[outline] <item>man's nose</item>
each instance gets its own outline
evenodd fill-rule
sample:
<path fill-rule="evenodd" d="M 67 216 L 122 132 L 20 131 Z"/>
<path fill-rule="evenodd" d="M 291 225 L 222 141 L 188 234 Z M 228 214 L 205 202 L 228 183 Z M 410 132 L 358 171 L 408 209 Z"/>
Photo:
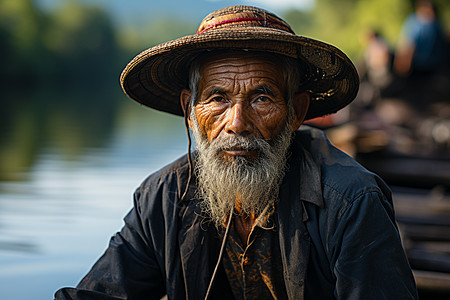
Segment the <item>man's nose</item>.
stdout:
<path fill-rule="evenodd" d="M 251 118 L 247 110 L 248 110 L 243 103 L 235 103 L 232 107 L 228 113 L 227 117 L 227 121 L 225 126 L 225 130 L 228 134 L 249 135 L 251 132 L 253 127 Z"/>

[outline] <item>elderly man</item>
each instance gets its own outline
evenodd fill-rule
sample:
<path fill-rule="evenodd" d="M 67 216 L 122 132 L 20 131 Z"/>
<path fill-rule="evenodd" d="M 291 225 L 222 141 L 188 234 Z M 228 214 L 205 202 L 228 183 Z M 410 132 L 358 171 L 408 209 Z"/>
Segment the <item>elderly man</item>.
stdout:
<path fill-rule="evenodd" d="M 294 34 L 287 23 L 267 11 L 249 6 L 234 6 L 213 12 L 203 20 L 197 34 L 180 38 L 151 48 L 134 58 L 122 73 L 121 82 L 125 92 L 132 98 L 145 105 L 184 117 L 196 140 L 196 150 L 148 177 L 136 191 L 134 207 L 125 219 L 125 227 L 111 239 L 109 248 L 75 289 L 66 288 L 57 292 L 56 299 L 159 299 L 165 296 L 172 299 L 416 299 L 416 291 L 413 277 L 402 247 L 395 221 L 390 192 L 381 179 L 329 144 L 322 132 L 308 128 L 297 130 L 304 120 L 335 112 L 348 104 L 356 95 L 359 81 L 354 66 L 344 54 L 333 46 Z"/>

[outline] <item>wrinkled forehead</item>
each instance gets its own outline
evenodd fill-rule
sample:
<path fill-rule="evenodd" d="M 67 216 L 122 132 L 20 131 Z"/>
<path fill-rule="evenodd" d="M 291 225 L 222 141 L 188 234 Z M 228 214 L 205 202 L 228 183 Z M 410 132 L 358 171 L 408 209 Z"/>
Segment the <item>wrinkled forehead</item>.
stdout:
<path fill-rule="evenodd" d="M 236 83 L 242 82 L 246 82 L 266 80 L 273 81 L 277 84 L 284 86 L 283 67 L 278 63 L 266 56 L 248 54 L 244 55 L 227 55 L 211 57 L 211 58 L 203 62 L 200 69 L 200 82 L 220 81 L 225 80 L 230 80 Z"/>

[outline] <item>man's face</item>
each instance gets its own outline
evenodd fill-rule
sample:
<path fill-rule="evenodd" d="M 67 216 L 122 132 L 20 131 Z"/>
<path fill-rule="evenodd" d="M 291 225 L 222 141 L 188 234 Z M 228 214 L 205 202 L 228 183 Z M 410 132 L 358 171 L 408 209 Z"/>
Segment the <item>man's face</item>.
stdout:
<path fill-rule="evenodd" d="M 249 53 L 245 55 L 234 56 L 226 55 L 216 56 L 212 59 L 208 59 L 204 62 L 200 71 L 200 80 L 198 86 L 198 101 L 195 107 L 195 112 L 200 132 L 211 142 L 218 138 L 223 139 L 238 135 L 244 137 L 263 139 L 270 142 L 273 137 L 277 136 L 285 125 L 289 110 L 285 98 L 286 94 L 285 77 L 279 64 L 274 60 L 261 55 Z M 219 155 L 227 161 L 231 161 L 238 156 L 253 160 L 259 155 L 255 150 L 248 150 L 236 147 L 222 151 Z"/>
<path fill-rule="evenodd" d="M 282 70 L 281 63 L 272 56 L 243 52 L 238 54 L 215 54 L 208 59 L 203 59 L 200 71 L 200 80 L 198 84 L 198 100 L 189 115 L 189 124 L 194 134 L 197 144 L 198 156 L 196 162 L 196 172 L 199 191 L 204 200 L 201 204 L 205 212 L 209 214 L 216 224 L 220 224 L 235 206 L 239 212 L 249 214 L 253 213 L 257 215 L 262 212 L 267 205 L 277 200 L 279 185 L 284 175 L 287 154 L 293 131 L 299 127 L 306 113 L 310 99 L 307 93 L 296 94 L 292 99 L 293 107 L 289 109 L 286 99 L 286 80 Z M 184 89 L 181 93 L 181 104 L 185 107 L 192 95 L 190 91 Z"/>

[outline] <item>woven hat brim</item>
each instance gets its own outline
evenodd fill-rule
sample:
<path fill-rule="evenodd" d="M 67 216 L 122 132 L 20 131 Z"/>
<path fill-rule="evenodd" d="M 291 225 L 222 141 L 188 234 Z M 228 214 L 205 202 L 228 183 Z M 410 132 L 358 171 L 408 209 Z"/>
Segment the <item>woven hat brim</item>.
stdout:
<path fill-rule="evenodd" d="M 306 120 L 333 113 L 349 104 L 356 96 L 359 85 L 359 80 L 357 72 L 353 64 L 347 56 L 334 46 L 312 39 L 296 35 L 280 30 L 262 27 L 228 27 L 223 29 L 219 28 L 209 32 L 187 36 L 152 47 L 140 53 L 128 64 L 122 73 L 120 79 L 123 90 L 129 97 L 146 106 L 162 111 L 182 116 L 183 112 L 180 103 L 179 97 L 181 90 L 188 87 L 188 70 L 191 63 L 197 56 L 208 51 L 223 49 L 245 49 L 251 51 L 268 52 L 284 55 L 305 61 L 311 67 L 308 71 L 312 76 L 308 89 L 311 94 L 311 101 Z"/>

